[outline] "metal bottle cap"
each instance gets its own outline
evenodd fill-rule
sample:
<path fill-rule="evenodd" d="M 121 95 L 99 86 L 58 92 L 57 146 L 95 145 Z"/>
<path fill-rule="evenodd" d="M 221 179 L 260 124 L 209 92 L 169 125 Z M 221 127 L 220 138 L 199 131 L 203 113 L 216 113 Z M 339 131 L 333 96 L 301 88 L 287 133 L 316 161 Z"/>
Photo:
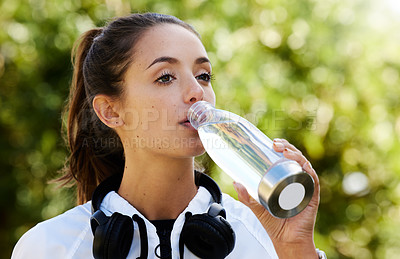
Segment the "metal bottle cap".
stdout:
<path fill-rule="evenodd" d="M 278 161 L 272 166 L 270 168 L 261 180 L 258 189 L 258 194 L 260 202 L 265 208 L 267 208 L 272 215 L 279 218 L 288 218 L 294 216 L 302 211 L 308 204 L 313 196 L 314 188 L 314 182 L 311 176 L 302 170 L 301 166 L 297 162 L 287 159 L 283 159 Z"/>

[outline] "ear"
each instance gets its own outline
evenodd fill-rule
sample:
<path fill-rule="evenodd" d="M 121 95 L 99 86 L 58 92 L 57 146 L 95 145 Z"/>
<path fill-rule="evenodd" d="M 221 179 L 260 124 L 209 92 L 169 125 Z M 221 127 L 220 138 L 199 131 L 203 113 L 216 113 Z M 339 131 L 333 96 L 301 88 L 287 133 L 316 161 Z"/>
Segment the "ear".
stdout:
<path fill-rule="evenodd" d="M 111 128 L 116 128 L 123 125 L 124 123 L 121 117 L 118 112 L 118 105 L 110 96 L 100 94 L 95 96 L 92 103 L 93 105 L 94 110 L 99 119 L 106 125 Z"/>

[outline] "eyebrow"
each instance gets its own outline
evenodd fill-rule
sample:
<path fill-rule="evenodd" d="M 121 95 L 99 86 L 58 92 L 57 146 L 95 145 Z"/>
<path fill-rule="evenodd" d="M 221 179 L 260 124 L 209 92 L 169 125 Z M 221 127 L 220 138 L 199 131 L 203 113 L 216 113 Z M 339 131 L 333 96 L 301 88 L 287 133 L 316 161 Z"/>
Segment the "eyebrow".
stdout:
<path fill-rule="evenodd" d="M 148 69 L 155 64 L 158 63 L 166 62 L 172 64 L 178 63 L 178 60 L 174 58 L 165 56 L 161 56 L 163 57 L 156 58 L 146 69 L 146 70 Z"/>
<path fill-rule="evenodd" d="M 161 56 L 163 57 L 156 58 L 146 69 L 146 70 L 148 69 L 152 66 L 157 63 L 168 62 L 166 63 L 175 64 L 180 62 L 175 58 L 166 56 Z M 195 60 L 195 64 L 198 64 L 209 63 L 211 64 L 210 60 L 208 58 L 204 57 L 200 57 Z"/>
<path fill-rule="evenodd" d="M 211 64 L 210 60 L 208 58 L 204 57 L 199 57 L 201 58 L 197 58 L 195 62 L 195 64 L 209 63 Z"/>

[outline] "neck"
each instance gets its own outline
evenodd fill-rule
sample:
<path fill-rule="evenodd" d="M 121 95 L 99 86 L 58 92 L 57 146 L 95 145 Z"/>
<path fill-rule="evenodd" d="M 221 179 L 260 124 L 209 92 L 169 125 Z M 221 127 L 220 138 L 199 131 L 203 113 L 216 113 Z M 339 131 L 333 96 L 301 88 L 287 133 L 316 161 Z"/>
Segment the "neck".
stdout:
<path fill-rule="evenodd" d="M 154 155 L 145 157 L 135 153 L 131 156 L 126 152 L 126 160 L 123 178 L 118 193 L 139 211 L 149 220 L 175 219 L 182 212 L 197 193 L 197 187 L 194 181 L 194 173 L 193 158 L 168 158 L 164 156 Z"/>

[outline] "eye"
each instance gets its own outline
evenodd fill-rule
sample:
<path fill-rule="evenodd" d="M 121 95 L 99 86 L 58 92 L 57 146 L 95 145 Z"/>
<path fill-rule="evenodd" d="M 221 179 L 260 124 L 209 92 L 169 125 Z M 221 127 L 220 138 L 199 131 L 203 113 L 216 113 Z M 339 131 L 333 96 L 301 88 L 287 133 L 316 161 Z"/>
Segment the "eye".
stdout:
<path fill-rule="evenodd" d="M 170 83 L 177 78 L 172 74 L 167 72 L 163 72 L 163 74 L 158 78 L 157 78 L 155 82 L 159 84 L 165 85 Z"/>
<path fill-rule="evenodd" d="M 197 81 L 198 80 L 201 80 L 205 82 L 209 82 L 214 79 L 214 78 L 213 74 L 206 72 L 208 73 L 203 73 L 198 76 L 196 76 Z"/>

